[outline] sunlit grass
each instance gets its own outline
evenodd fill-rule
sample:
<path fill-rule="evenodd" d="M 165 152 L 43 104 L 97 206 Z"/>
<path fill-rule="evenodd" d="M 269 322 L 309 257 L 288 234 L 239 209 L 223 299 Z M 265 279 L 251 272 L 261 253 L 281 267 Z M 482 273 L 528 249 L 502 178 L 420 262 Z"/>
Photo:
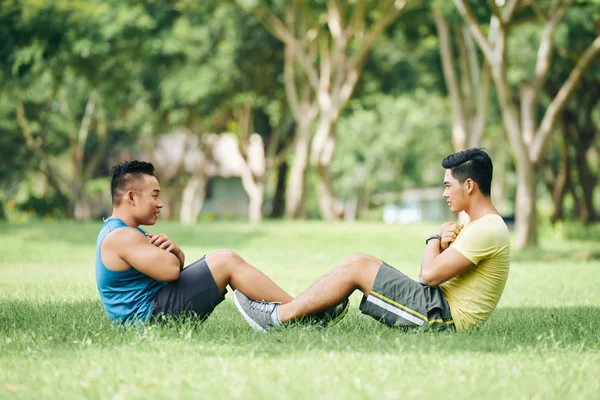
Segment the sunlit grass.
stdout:
<path fill-rule="evenodd" d="M 93 272 L 95 241 L 100 223 L 61 223 L 0 226 L 0 398 L 403 398 L 407 397 L 514 398 L 596 398 L 600 390 L 600 275 L 600 261 L 571 257 L 573 251 L 597 251 L 599 242 L 565 242 L 555 239 L 542 241 L 543 249 L 514 254 L 509 281 L 497 311 L 483 327 L 463 334 L 401 332 L 384 326 L 358 312 L 359 294 L 353 295 L 351 313 L 338 325 L 322 331 L 298 326 L 264 335 L 251 331 L 228 298 L 203 325 L 193 320 L 161 326 L 125 329 L 110 325 L 99 303 Z M 217 248 L 231 247 L 278 282 L 286 290 L 295 296 L 349 253 L 359 251 L 376 255 L 415 278 L 423 248 L 423 239 L 434 226 L 388 226 L 372 223 L 344 224 L 272 222 L 257 226 L 227 222 L 184 227 L 166 222 L 148 230 L 167 233 L 182 245 L 189 262 Z"/>

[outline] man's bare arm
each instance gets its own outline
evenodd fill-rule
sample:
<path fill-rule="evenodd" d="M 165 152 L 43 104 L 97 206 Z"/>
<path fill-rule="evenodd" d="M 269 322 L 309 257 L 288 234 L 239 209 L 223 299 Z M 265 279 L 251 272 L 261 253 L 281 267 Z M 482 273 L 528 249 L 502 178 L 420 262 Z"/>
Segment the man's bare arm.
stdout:
<path fill-rule="evenodd" d="M 136 229 L 132 228 L 124 228 L 117 231 L 112 235 L 106 237 L 110 240 L 110 245 L 109 249 L 116 252 L 119 257 L 136 270 L 157 280 L 166 282 L 175 280 L 179 278 L 180 266 L 180 259 L 172 253 L 164 250 L 150 243 L 148 239 Z"/>
<path fill-rule="evenodd" d="M 456 250 L 449 246 L 456 238 L 463 226 L 450 223 L 446 223 L 439 228 L 437 234 L 441 236 L 443 240 L 434 239 L 430 240 L 427 244 L 421 265 L 421 270 L 419 276 L 422 283 L 432 286 L 437 286 L 458 275 L 470 267 L 474 265 L 473 263 Z"/>
<path fill-rule="evenodd" d="M 185 261 L 185 255 L 181 248 L 172 241 L 167 235 L 163 234 L 158 234 L 152 235 L 147 233 L 146 236 L 150 242 L 152 244 L 157 247 L 169 252 L 175 255 L 178 259 L 180 263 L 180 270 L 184 269 Z"/>
<path fill-rule="evenodd" d="M 421 278 L 421 282 L 427 285 L 433 286 L 437 286 L 447 281 L 463 272 L 474 265 L 473 263 L 456 250 L 450 247 L 442 253 L 439 253 L 439 247 L 434 245 L 430 242 L 427 247 L 422 261 Z"/>

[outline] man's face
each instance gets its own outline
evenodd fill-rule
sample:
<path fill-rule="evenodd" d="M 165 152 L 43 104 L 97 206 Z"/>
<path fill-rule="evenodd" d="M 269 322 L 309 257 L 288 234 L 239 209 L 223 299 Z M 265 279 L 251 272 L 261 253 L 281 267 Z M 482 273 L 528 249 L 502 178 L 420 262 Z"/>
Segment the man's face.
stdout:
<path fill-rule="evenodd" d="M 443 197 L 447 200 L 449 208 L 453 213 L 457 213 L 465 210 L 466 206 L 467 198 L 467 194 L 464 183 L 462 184 L 455 178 L 453 177 L 450 169 L 447 169 L 445 173 L 444 179 L 444 183 L 446 187 L 443 193 Z"/>
<path fill-rule="evenodd" d="M 160 190 L 160 186 L 156 177 L 148 175 L 143 175 L 143 181 L 141 181 L 135 191 L 135 206 L 134 211 L 136 219 L 140 225 L 154 225 L 158 219 L 158 215 L 163 205 L 159 198 Z"/>

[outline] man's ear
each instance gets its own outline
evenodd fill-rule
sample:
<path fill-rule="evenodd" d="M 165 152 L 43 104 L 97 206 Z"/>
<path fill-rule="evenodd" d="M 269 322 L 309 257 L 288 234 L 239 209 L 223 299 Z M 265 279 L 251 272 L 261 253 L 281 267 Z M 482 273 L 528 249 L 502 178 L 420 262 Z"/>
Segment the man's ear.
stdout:
<path fill-rule="evenodd" d="M 474 181 L 470 178 L 469 178 L 465 180 L 465 187 L 466 189 L 469 194 L 473 192 L 474 188 L 475 188 L 476 182 Z"/>
<path fill-rule="evenodd" d="M 128 203 L 132 205 L 135 205 L 135 194 L 132 190 L 128 190 L 125 195 L 125 198 Z"/>

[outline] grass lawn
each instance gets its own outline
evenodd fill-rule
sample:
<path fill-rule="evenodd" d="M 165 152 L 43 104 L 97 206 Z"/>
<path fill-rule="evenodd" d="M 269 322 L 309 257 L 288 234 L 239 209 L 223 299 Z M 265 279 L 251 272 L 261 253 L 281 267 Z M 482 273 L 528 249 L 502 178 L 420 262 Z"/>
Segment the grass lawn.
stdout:
<path fill-rule="evenodd" d="M 543 250 L 514 253 L 509 280 L 498 309 L 483 327 L 463 334 L 405 332 L 384 326 L 358 312 L 360 293 L 352 295 L 349 315 L 337 325 L 319 332 L 309 327 L 297 327 L 263 334 L 252 331 L 235 309 L 230 295 L 204 324 L 192 321 L 164 326 L 124 329 L 111 326 L 100 305 L 94 278 L 95 242 L 101 223 L 34 223 L 23 225 L 0 224 L 0 399 L 141 398 L 213 398 L 276 399 L 315 398 L 386 399 L 409 398 L 492 398 L 505 399 L 536 398 L 600 398 L 600 260 L 585 261 L 579 254 L 600 249 L 600 242 L 541 241 Z M 359 251 L 377 256 L 415 278 L 424 246 L 423 239 L 434 226 L 388 226 L 372 223 L 270 222 L 257 226 L 228 222 L 210 223 L 188 228 L 163 221 L 148 231 L 167 233 L 185 250 L 188 263 L 213 250 L 225 247 L 235 249 L 252 264 L 263 270 L 293 296 L 300 293 L 347 254 Z"/>

